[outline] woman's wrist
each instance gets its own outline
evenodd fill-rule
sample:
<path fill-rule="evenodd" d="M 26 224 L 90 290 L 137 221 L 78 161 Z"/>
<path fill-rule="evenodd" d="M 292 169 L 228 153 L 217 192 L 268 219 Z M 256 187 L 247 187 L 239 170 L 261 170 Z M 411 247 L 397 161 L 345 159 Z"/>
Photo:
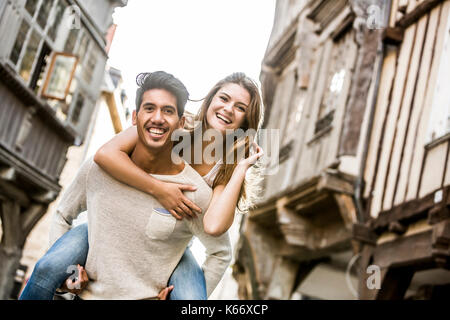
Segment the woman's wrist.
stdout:
<path fill-rule="evenodd" d="M 160 190 L 162 190 L 162 185 L 164 184 L 160 181 L 156 179 L 152 180 L 150 180 L 146 189 L 146 192 L 151 195 L 154 196 L 158 196 Z"/>
<path fill-rule="evenodd" d="M 248 165 L 243 163 L 239 163 L 235 168 L 233 174 L 234 175 L 238 175 L 242 174 L 245 177 L 247 170 L 251 167 Z"/>

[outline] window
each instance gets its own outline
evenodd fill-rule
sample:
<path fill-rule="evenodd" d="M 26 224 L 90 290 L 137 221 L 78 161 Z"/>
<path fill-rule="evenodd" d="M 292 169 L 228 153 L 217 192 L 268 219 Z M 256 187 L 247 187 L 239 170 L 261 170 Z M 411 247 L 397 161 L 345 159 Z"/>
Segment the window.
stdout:
<path fill-rule="evenodd" d="M 41 30 L 45 30 L 50 15 L 50 11 L 53 5 L 53 1 L 51 0 L 44 0 L 46 1 L 42 1 L 41 4 L 39 12 L 37 17 L 37 21 L 38 25 L 43 29 Z"/>
<path fill-rule="evenodd" d="M 65 101 L 72 81 L 78 59 L 75 56 L 63 53 L 54 53 L 46 81 L 43 89 L 42 96 L 48 98 L 60 100 Z"/>
<path fill-rule="evenodd" d="M 438 74 L 431 107 L 431 113 L 428 127 L 427 138 L 427 142 L 430 142 L 450 133 L 450 96 L 448 93 L 448 76 L 450 72 L 450 32 L 446 32 L 445 35 L 444 44 L 438 71 Z"/>
<path fill-rule="evenodd" d="M 79 93 L 75 102 L 72 115 L 71 120 L 74 124 L 78 124 L 83 106 L 85 101 L 84 96 L 80 93 Z"/>
<path fill-rule="evenodd" d="M 88 85 L 91 82 L 94 74 L 95 68 L 97 64 L 98 60 L 98 55 L 97 51 L 95 47 L 92 47 L 91 52 L 88 59 L 85 63 L 85 65 L 83 73 L 83 78 L 86 82 Z"/>
<path fill-rule="evenodd" d="M 39 1 L 40 0 L 27 0 L 26 5 L 25 3 L 25 8 L 28 13 L 33 17 L 35 12 L 36 12 L 37 5 Z"/>
<path fill-rule="evenodd" d="M 55 41 L 58 29 L 61 23 L 64 16 L 65 11 L 68 7 L 66 3 L 61 1 L 60 0 L 55 8 L 54 14 L 53 12 L 55 18 L 53 24 L 49 27 L 48 34 L 51 39 L 51 40 Z"/>
<path fill-rule="evenodd" d="M 326 57 L 324 58 L 330 61 L 326 78 L 326 87 L 319 108 L 315 131 L 316 134 L 330 127 L 334 118 L 334 112 L 339 103 L 347 73 L 347 69 L 346 62 L 350 49 L 349 47 L 352 41 L 352 32 L 348 32 L 334 41 L 333 42 L 333 47 L 331 51 L 330 57 Z"/>
<path fill-rule="evenodd" d="M 20 76 L 27 82 L 28 82 L 31 76 L 32 69 L 33 65 L 41 39 L 37 31 L 33 30 L 30 38 L 26 47 L 25 52 L 19 71 Z"/>
<path fill-rule="evenodd" d="M 25 85 L 44 98 L 49 105 L 56 111 L 56 115 L 63 121 L 69 120 L 76 124 L 81 120 L 82 109 L 89 99 L 89 95 L 91 91 L 90 84 L 95 76 L 98 63 L 101 58 L 101 48 L 94 42 L 90 33 L 86 30 L 84 24 L 77 28 L 71 28 L 65 21 L 67 10 L 72 1 L 66 0 L 20 0 L 17 11 L 18 15 L 17 23 L 14 27 L 14 32 L 17 32 L 15 40 L 8 55 L 8 63 L 22 79 Z M 68 74 L 67 69 L 62 70 L 60 74 L 52 74 L 48 71 L 55 51 L 66 54 L 72 57 L 74 53 L 79 59 L 74 77 L 73 67 Z M 46 95 L 43 89 L 46 81 L 47 74 L 50 76 Z M 57 67 L 61 70 L 61 60 Z M 84 90 L 84 94 L 80 94 L 80 90 Z M 68 78 L 73 79 L 72 81 L 67 81 Z"/>
<path fill-rule="evenodd" d="M 293 98 L 292 103 L 290 108 L 290 112 L 282 144 L 283 146 L 293 141 L 298 133 L 295 128 L 299 125 L 300 119 L 301 121 L 306 95 L 306 91 L 302 89 L 295 94 L 294 100 Z"/>
<path fill-rule="evenodd" d="M 25 41 L 25 39 L 30 27 L 26 20 L 22 20 L 22 22 L 16 38 L 15 45 L 14 43 L 13 49 L 10 56 L 10 61 L 15 65 L 16 65 L 19 59 L 21 51 Z"/>
<path fill-rule="evenodd" d="M 68 36 L 65 44 L 64 51 L 69 53 L 73 52 L 78 38 L 79 30 L 80 29 L 71 29 Z"/>

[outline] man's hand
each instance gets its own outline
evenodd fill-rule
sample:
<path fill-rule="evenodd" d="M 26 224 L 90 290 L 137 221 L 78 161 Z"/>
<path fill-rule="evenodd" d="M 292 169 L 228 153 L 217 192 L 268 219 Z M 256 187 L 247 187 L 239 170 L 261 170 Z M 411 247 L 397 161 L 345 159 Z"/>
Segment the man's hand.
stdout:
<path fill-rule="evenodd" d="M 160 202 L 162 206 L 172 214 L 176 219 L 180 220 L 184 217 L 189 218 L 197 218 L 195 211 L 198 213 L 201 213 L 201 209 L 186 197 L 183 193 L 183 191 L 195 191 L 197 188 L 193 186 L 173 183 L 161 182 L 161 187 L 156 191 L 154 193 L 155 198 Z"/>
<path fill-rule="evenodd" d="M 167 297 L 169 293 L 173 290 L 174 286 L 172 284 L 172 286 L 165 288 L 160 292 L 158 296 L 157 295 L 158 300 L 167 300 Z"/>
<path fill-rule="evenodd" d="M 87 285 L 89 281 L 88 275 L 83 267 L 79 265 L 77 265 L 78 273 L 75 278 L 71 276 L 65 281 L 61 288 L 64 291 L 72 293 L 77 295 L 81 293 Z"/>

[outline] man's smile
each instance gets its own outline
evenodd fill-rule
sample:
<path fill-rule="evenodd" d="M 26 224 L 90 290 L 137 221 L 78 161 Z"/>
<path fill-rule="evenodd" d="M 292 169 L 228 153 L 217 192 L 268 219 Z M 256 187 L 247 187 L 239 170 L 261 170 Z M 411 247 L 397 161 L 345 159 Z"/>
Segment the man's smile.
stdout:
<path fill-rule="evenodd" d="M 151 127 L 147 127 L 146 130 L 149 134 L 152 137 L 156 138 L 160 138 L 166 134 L 169 131 L 168 128 L 157 127 L 155 126 L 149 126 Z"/>

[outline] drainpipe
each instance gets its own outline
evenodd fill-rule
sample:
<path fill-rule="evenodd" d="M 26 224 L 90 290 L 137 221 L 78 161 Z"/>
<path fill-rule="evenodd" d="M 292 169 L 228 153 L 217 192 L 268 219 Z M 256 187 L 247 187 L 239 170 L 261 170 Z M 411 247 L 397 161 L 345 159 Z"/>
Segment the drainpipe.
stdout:
<path fill-rule="evenodd" d="M 363 147 L 363 154 L 362 154 L 359 173 L 354 185 L 354 199 L 357 213 L 358 223 L 364 224 L 366 221 L 364 213 L 364 207 L 362 203 L 363 192 L 364 186 L 364 174 L 366 166 L 368 151 L 374 119 L 375 110 L 378 94 L 382 68 L 385 45 L 381 39 L 377 52 L 377 67 L 376 65 L 377 72 L 375 86 L 372 100 L 371 102 L 369 120 L 368 126 Z M 389 0 L 389 2 L 387 5 L 388 10 L 386 11 L 389 13 L 391 12 L 392 0 Z M 388 26 L 390 14 L 387 14 L 385 20 L 385 25 Z"/>

